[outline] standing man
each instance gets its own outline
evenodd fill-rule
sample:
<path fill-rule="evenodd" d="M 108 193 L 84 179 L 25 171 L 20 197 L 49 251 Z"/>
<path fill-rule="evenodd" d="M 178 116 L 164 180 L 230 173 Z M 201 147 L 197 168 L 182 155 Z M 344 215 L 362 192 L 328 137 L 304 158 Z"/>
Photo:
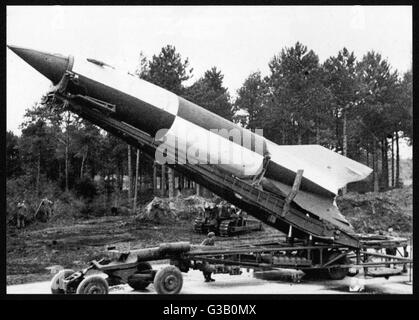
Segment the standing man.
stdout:
<path fill-rule="evenodd" d="M 21 201 L 23 202 L 18 203 L 18 208 L 16 218 L 17 227 L 18 229 L 23 228 L 25 228 L 25 221 L 27 216 L 28 210 L 28 208 L 25 200 Z"/>
<path fill-rule="evenodd" d="M 205 282 L 212 282 L 216 280 L 210 277 L 213 271 L 213 269 L 208 262 L 204 262 L 204 265 L 202 270 L 205 280 Z M 213 232 L 209 232 L 206 239 L 205 238 L 201 245 L 206 246 L 214 246 L 215 242 L 215 233 Z"/>
<path fill-rule="evenodd" d="M 271 157 L 270 153 L 267 151 L 265 151 L 262 165 L 262 169 L 260 173 L 256 175 L 253 179 L 252 184 L 258 187 L 259 188 L 261 188 L 260 184 L 267 170 Z"/>
<path fill-rule="evenodd" d="M 46 198 L 45 198 L 43 199 L 42 199 L 40 204 L 34 216 L 35 218 L 36 219 L 42 222 L 46 222 L 51 218 L 52 214 L 52 206 L 53 202 Z"/>
<path fill-rule="evenodd" d="M 385 251 L 387 255 L 397 255 L 397 248 L 386 248 Z M 390 237 L 396 237 L 398 236 L 396 232 L 395 234 L 393 227 L 389 227 L 387 231 L 387 235 Z"/>
<path fill-rule="evenodd" d="M 245 225 L 244 221 L 243 212 L 241 209 L 239 209 L 236 211 L 237 219 L 239 220 L 238 223 L 239 226 L 243 226 Z"/>
<path fill-rule="evenodd" d="M 212 207 L 214 208 L 210 208 L 210 215 L 208 221 L 208 226 L 209 224 L 208 230 L 217 230 L 218 228 L 218 222 L 219 208 L 217 207 Z M 209 236 L 209 235 L 211 232 L 207 235 Z"/>
<path fill-rule="evenodd" d="M 52 217 L 53 213 L 53 203 L 54 205 L 53 201 L 50 200 L 46 198 L 44 200 L 46 212 L 47 214 L 47 220 L 48 220 Z"/>
<path fill-rule="evenodd" d="M 233 205 L 231 205 L 230 208 L 230 218 L 234 219 L 238 219 L 239 217 L 237 213 L 236 207 Z"/>

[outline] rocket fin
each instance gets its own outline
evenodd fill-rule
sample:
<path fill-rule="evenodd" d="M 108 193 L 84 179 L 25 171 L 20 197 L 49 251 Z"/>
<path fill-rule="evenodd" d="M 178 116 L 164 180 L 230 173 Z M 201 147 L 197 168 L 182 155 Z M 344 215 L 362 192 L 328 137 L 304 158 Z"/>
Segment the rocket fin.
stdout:
<path fill-rule="evenodd" d="M 268 170 L 267 177 L 291 185 L 295 175 L 298 169 L 304 169 L 304 178 L 302 184 L 302 189 L 308 192 L 322 194 L 326 196 L 337 195 L 339 190 L 349 183 L 365 179 L 372 171 L 372 169 L 362 164 L 319 145 L 276 145 L 268 140 L 268 147 L 271 157 L 271 163 L 273 163 Z"/>
<path fill-rule="evenodd" d="M 334 205 L 334 198 L 329 198 L 305 191 L 299 190 L 294 199 L 293 200 L 298 206 L 314 215 L 320 219 L 327 221 L 336 226 L 340 229 L 349 233 L 354 233 L 352 226 L 340 212 L 337 206 Z M 262 181 L 262 186 L 266 189 L 276 193 L 282 194 L 284 197 L 290 193 L 292 187 L 283 183 L 269 179 L 264 178 Z"/>

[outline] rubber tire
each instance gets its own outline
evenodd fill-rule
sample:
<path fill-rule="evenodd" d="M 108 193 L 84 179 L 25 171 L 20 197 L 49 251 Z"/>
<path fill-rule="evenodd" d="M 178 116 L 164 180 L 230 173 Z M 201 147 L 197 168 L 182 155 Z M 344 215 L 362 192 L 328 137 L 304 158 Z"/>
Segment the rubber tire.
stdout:
<path fill-rule="evenodd" d="M 80 284 L 78 286 L 76 292 L 76 294 L 108 294 L 109 290 L 109 287 L 107 281 L 102 276 L 96 275 L 91 275 L 82 280 Z M 97 291 L 92 291 L 96 289 Z"/>
<path fill-rule="evenodd" d="M 57 288 L 59 280 L 65 278 L 74 273 L 75 271 L 71 269 L 65 269 L 60 271 L 52 278 L 50 285 L 52 295 L 53 294 L 65 294 L 64 290 Z"/>
<path fill-rule="evenodd" d="M 135 275 L 147 270 L 152 270 L 152 268 L 151 264 L 147 262 L 143 262 L 138 265 L 137 268 L 138 271 L 134 274 L 128 277 L 127 282 L 129 286 L 135 290 L 142 290 L 146 289 L 151 282 L 140 280 L 142 279 L 136 279 Z"/>
<path fill-rule="evenodd" d="M 182 287 L 183 283 L 183 278 L 181 272 L 177 267 L 171 265 L 163 268 L 158 271 L 155 277 L 154 281 L 154 285 L 155 289 L 158 294 L 175 294 L 179 293 Z"/>

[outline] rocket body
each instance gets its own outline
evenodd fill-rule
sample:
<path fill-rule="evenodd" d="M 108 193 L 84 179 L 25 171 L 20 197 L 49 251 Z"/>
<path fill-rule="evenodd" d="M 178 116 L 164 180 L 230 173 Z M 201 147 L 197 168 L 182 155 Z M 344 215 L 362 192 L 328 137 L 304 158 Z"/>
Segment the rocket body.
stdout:
<path fill-rule="evenodd" d="M 372 172 L 370 168 L 318 145 L 280 146 L 209 111 L 160 87 L 114 68 L 97 60 L 59 56 L 23 48 L 8 46 L 14 52 L 57 85 L 66 72 L 70 73 L 72 81 L 66 86 L 65 91 L 75 96 L 87 97 L 113 105 L 113 111 L 109 116 L 129 124 L 152 136 L 164 146 L 175 149 L 190 163 L 208 163 L 217 165 L 222 169 L 242 179 L 252 179 L 263 171 L 264 155 L 269 154 L 270 160 L 261 182 L 262 186 L 270 191 L 286 195 L 291 189 L 297 170 L 304 169 L 301 190 L 293 201 L 319 218 L 324 219 L 346 230 L 351 230 L 351 226 L 340 213 L 333 201 L 340 188 L 344 187 L 347 183 L 364 179 Z"/>

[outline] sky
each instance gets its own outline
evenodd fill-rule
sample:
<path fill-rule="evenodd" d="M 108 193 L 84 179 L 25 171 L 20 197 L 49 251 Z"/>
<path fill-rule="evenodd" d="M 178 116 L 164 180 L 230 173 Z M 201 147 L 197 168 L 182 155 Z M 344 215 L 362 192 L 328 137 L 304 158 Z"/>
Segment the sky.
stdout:
<path fill-rule="evenodd" d="M 269 74 L 268 62 L 285 47 L 293 46 L 298 40 L 319 55 L 320 63 L 346 46 L 359 59 L 370 50 L 378 51 L 400 74 L 411 68 L 412 58 L 412 8 L 408 6 L 219 6 L 7 6 L 6 43 L 54 53 L 95 58 L 129 71 L 135 70 L 141 50 L 149 59 L 167 44 L 174 45 L 183 58 L 188 58 L 194 75 L 187 84 L 191 84 L 202 76 L 211 67 L 216 66 L 224 75 L 224 83 L 233 97 L 251 72 L 260 71 L 264 76 Z M 7 49 L 7 129 L 20 134 L 19 126 L 22 122 L 25 109 L 32 106 L 50 86 L 49 81 Z M 402 146 L 402 157 L 410 157 L 412 149 Z"/>

